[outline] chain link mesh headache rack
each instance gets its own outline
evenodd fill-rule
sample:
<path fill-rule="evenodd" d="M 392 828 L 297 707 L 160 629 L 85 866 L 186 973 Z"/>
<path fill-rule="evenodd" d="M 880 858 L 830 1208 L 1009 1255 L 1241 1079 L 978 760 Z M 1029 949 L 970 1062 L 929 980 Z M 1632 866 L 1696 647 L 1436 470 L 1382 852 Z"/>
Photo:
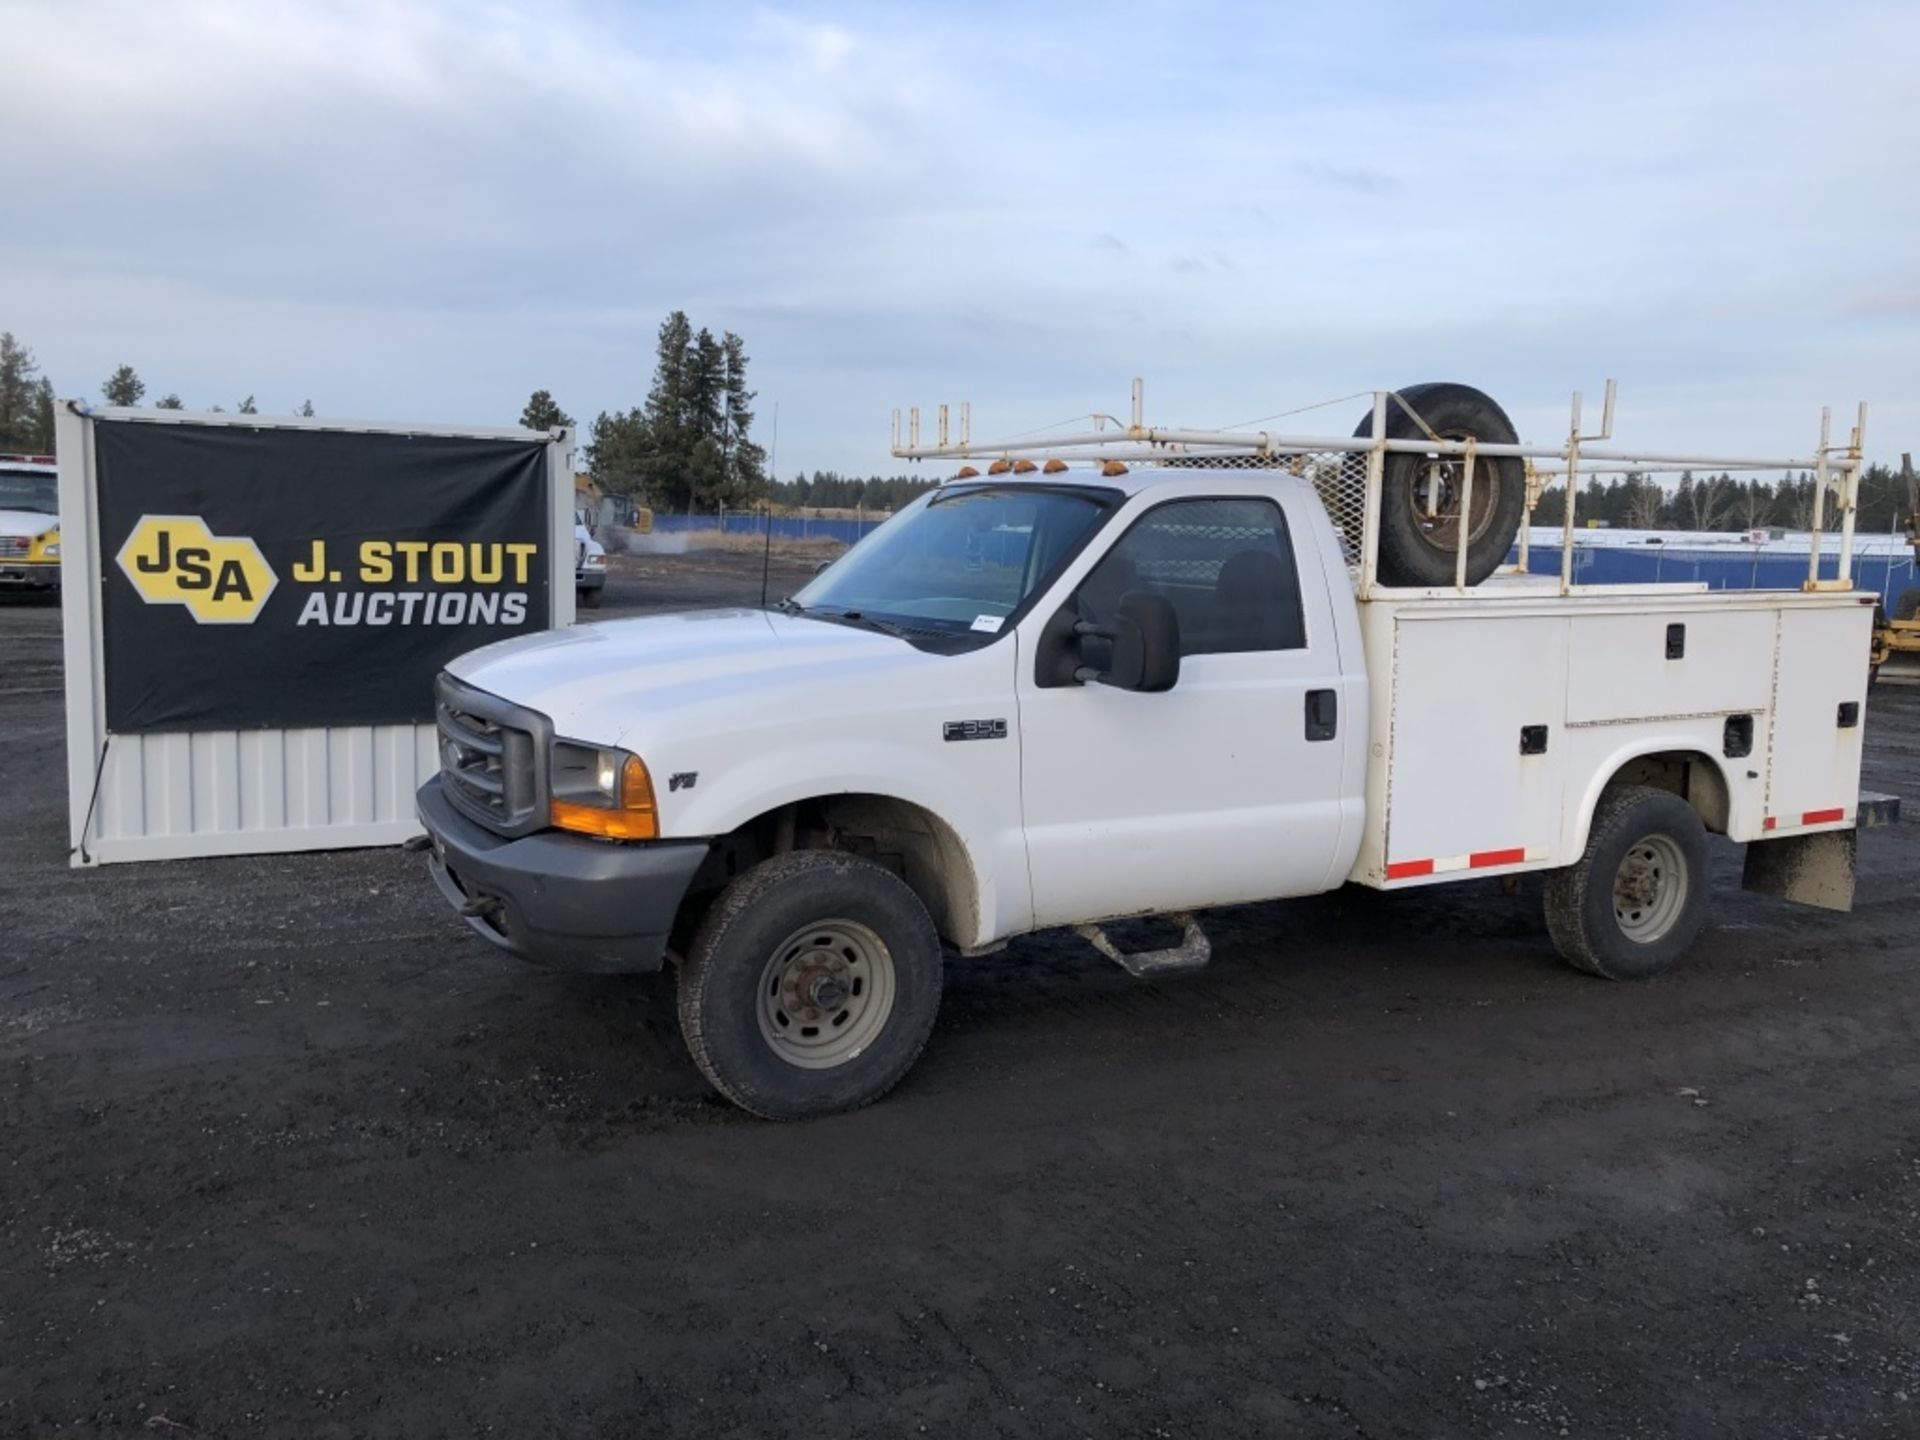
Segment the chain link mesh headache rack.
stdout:
<path fill-rule="evenodd" d="M 1867 408 L 1862 401 L 1846 444 L 1832 444 L 1830 408 L 1821 410 L 1818 444 L 1809 456 L 1767 457 L 1683 454 L 1604 447 L 1612 434 L 1617 386 L 1607 380 L 1600 429 L 1582 432 L 1582 395 L 1573 393 L 1567 439 L 1558 446 L 1443 438 L 1399 391 L 1381 390 L 1348 398 L 1371 400 L 1371 415 L 1356 436 L 1313 436 L 1238 429 L 1197 429 L 1149 426 L 1144 421 L 1144 385 L 1134 379 L 1130 422 L 1095 412 L 1092 430 L 1063 434 L 1026 434 L 994 442 L 971 440 L 971 405 L 961 405 L 958 440 L 949 439 L 949 406 L 938 406 L 938 443 L 922 444 L 919 407 L 910 408 L 903 436 L 901 410 L 893 411 L 891 453 L 898 459 L 984 461 L 994 473 L 1041 468 L 1031 457 L 1044 457 L 1046 473 L 1058 473 L 1070 461 L 1192 469 L 1276 469 L 1310 482 L 1335 523 L 1361 599 L 1386 587 L 1378 572 L 1382 499 L 1389 455 L 1422 457 L 1408 474 L 1416 508 L 1429 524 L 1459 526 L 1460 515 L 1474 521 L 1473 491 L 1484 460 L 1518 459 L 1526 463 L 1525 516 L 1517 534 L 1518 562 L 1503 573 L 1528 573 L 1530 518 L 1545 487 L 1557 479 L 1566 486 L 1558 589 L 1564 594 L 1583 588 L 1574 583 L 1574 541 L 1581 479 L 1601 475 L 1705 470 L 1713 473 L 1806 472 L 1814 477 L 1807 590 L 1849 590 Z M 1831 494 L 1840 540 L 1835 576 L 1819 576 Z M 1468 544 L 1452 544 L 1454 590 L 1467 591 Z M 1390 435 L 1395 411 L 1407 417 L 1420 433 L 1410 439 Z"/>

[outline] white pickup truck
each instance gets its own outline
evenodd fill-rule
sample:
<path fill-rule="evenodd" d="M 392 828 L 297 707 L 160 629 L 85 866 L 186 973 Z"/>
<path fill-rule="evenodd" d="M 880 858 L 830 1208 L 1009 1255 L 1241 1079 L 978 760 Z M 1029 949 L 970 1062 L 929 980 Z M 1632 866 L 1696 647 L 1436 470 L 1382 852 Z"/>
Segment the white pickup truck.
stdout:
<path fill-rule="evenodd" d="M 1493 441 L 1462 466 L 1459 437 L 1395 449 L 1379 407 L 1359 452 L 1368 502 L 1344 535 L 1329 518 L 1356 471 L 1315 471 L 1303 447 L 1265 445 L 1223 469 L 1153 440 L 1161 465 L 1008 465 L 963 475 L 915 502 L 779 606 L 632 619 L 526 637 L 459 657 L 437 682 L 443 769 L 418 795 L 436 883 L 482 936 L 538 964 L 605 971 L 679 966 L 679 1016 L 692 1056 L 720 1093 L 763 1117 L 796 1117 L 861 1105 L 893 1087 L 928 1040 L 941 990 L 944 951 L 974 956 L 1036 929 L 1071 926 L 1138 975 L 1204 964 L 1209 949 L 1195 910 L 1363 885 L 1385 890 L 1546 870 L 1547 929 L 1569 962 L 1604 977 L 1647 977 L 1690 948 L 1706 919 L 1709 832 L 1749 844 L 1749 885 L 1840 909 L 1850 904 L 1854 828 L 1889 812 L 1858 793 L 1872 596 L 1830 586 L 1797 593 L 1712 593 L 1682 585 L 1582 589 L 1557 578 L 1500 573 L 1478 585 L 1386 586 L 1354 544 L 1399 509 L 1443 552 L 1445 504 L 1483 513 L 1455 491 L 1465 471 L 1493 514 L 1520 469 Z M 1100 922 L 1154 913 L 1178 917 L 1186 937 L 1167 951 L 1126 954 Z"/>

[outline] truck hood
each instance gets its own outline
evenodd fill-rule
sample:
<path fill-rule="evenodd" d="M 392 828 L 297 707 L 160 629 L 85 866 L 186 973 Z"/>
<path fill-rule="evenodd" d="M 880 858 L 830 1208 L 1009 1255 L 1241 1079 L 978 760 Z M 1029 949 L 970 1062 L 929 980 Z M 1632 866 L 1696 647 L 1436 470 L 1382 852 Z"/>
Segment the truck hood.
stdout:
<path fill-rule="evenodd" d="M 769 709 L 794 698 L 794 691 L 819 685 L 824 676 L 871 676 L 877 671 L 916 671 L 939 661 L 896 637 L 832 622 L 751 609 L 688 612 L 582 625 L 524 636 L 483 647 L 456 658 L 445 669 L 458 680 L 549 716 L 560 736 L 599 744 L 622 745 L 635 733 L 650 741 L 665 732 L 765 722 Z"/>
<path fill-rule="evenodd" d="M 0 537 L 37 537 L 59 527 L 58 515 L 50 515 L 35 511 L 0 509 Z"/>

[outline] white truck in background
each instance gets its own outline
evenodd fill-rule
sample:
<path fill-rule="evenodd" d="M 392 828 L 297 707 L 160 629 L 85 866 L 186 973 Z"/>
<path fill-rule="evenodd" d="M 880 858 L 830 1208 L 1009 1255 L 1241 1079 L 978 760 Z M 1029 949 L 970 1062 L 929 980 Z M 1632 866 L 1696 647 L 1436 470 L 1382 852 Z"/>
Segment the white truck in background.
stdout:
<path fill-rule="evenodd" d="M 30 591 L 50 595 L 58 593 L 61 573 L 61 550 L 57 495 L 57 466 L 53 456 L 0 454 L 0 591 Z"/>
<path fill-rule="evenodd" d="M 601 604 L 608 571 L 606 549 L 592 532 L 590 511 L 576 504 L 573 528 L 576 602 L 585 608 L 598 608 Z"/>
<path fill-rule="evenodd" d="M 895 447 L 910 456 L 999 458 L 916 501 L 778 607 L 649 617 L 526 637 L 457 658 L 438 681 L 442 769 L 418 794 L 433 879 L 479 934 L 530 961 L 562 968 L 641 970 L 677 963 L 680 1022 L 694 1059 L 720 1093 L 763 1117 L 801 1117 L 871 1102 L 903 1077 L 929 1036 L 940 996 L 944 950 L 974 956 L 1036 929 L 1069 926 L 1139 976 L 1206 963 L 1205 908 L 1315 894 L 1350 882 L 1385 890 L 1544 870 L 1548 932 L 1570 963 L 1614 979 L 1655 975 L 1686 953 L 1706 920 L 1709 833 L 1748 843 L 1748 885 L 1835 909 L 1850 904 L 1855 829 L 1890 818 L 1898 803 L 1858 792 L 1872 597 L 1826 580 L 1794 593 L 1711 593 L 1686 584 L 1584 589 L 1562 576 L 1495 573 L 1528 503 L 1526 459 L 1652 466 L 1677 458 L 1599 452 L 1577 427 L 1565 447 L 1523 447 L 1494 402 L 1462 385 L 1380 392 L 1354 439 L 1150 430 L 1134 424 L 1061 441 Z M 1174 915 L 1185 938 L 1156 953 L 1128 954 L 1101 927 L 1112 918 Z M 1847 529 L 1861 462 L 1859 429 L 1848 447 L 1822 446 L 1810 468 L 1837 475 Z M 1798 468 L 1807 461 L 1686 459 L 1717 468 Z"/>

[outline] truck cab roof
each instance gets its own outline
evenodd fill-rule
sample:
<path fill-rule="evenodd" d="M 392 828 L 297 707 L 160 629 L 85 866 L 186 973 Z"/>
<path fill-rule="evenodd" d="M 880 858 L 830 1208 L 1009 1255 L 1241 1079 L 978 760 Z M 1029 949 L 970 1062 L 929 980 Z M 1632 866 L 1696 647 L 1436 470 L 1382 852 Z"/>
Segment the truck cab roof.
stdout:
<path fill-rule="evenodd" d="M 977 470 L 970 465 L 941 483 L 941 489 L 960 486 L 999 485 L 1081 486 L 1118 492 L 1128 496 L 1169 485 L 1225 475 L 1263 479 L 1275 484 L 1300 479 L 1282 466 L 1255 466 L 1246 464 L 1134 465 L 1059 461 L 1055 470 L 1025 462 L 1010 468 Z"/>

